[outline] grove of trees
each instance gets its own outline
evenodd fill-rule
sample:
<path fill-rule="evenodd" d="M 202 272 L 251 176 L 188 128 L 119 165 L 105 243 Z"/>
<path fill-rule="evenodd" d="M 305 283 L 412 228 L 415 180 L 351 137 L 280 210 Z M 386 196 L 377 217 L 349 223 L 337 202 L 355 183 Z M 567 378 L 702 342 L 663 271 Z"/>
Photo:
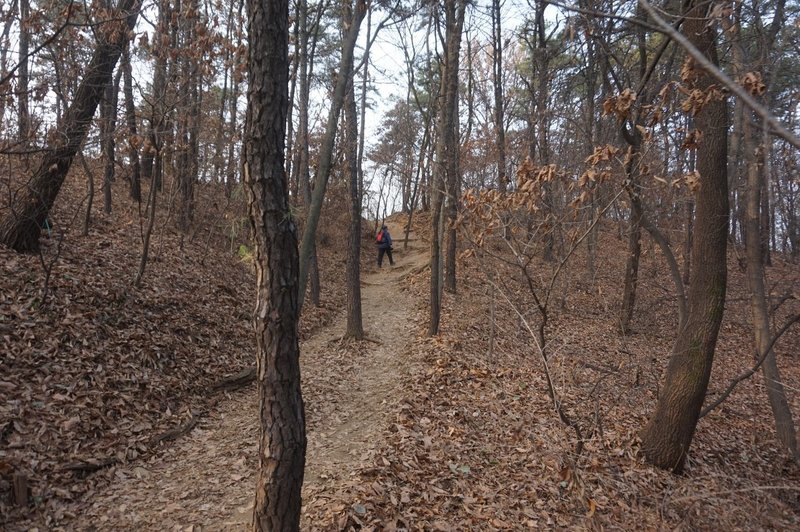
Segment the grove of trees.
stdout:
<path fill-rule="evenodd" d="M 781 375 L 780 338 L 797 320 L 797 293 L 774 293 L 768 277 L 776 253 L 797 264 L 800 253 L 800 113 L 800 4 L 795 0 L 723 2 L 678 1 L 424 0 L 104 0 L 88 4 L 65 0 L 13 0 L 0 6 L 0 161 L 0 244 L 19 252 L 38 253 L 45 233 L 80 238 L 70 227 L 79 216 L 87 233 L 96 189 L 103 190 L 103 212 L 113 216 L 112 188 L 125 186 L 143 227 L 140 268 L 130 276 L 135 287 L 147 283 L 146 266 L 158 201 L 168 202 L 175 214 L 170 221 L 191 240 L 198 215 L 198 186 L 216 186 L 223 201 L 246 201 L 257 274 L 257 301 L 254 313 L 262 433 L 254 529 L 297 530 L 306 446 L 297 327 L 304 305 L 319 305 L 321 287 L 317 251 L 323 208 L 338 193 L 349 213 L 347 270 L 347 337 L 364 338 L 360 299 L 361 236 L 395 209 L 407 215 L 409 231 L 415 212 L 430 216 L 429 336 L 440 334 L 443 297 L 459 292 L 459 253 L 479 259 L 487 283 L 511 304 L 526 329 L 556 415 L 582 446 L 581 425 L 571 417 L 548 370 L 550 322 L 566 275 L 593 283 L 600 227 L 615 228 L 626 260 L 623 285 L 614 297 L 620 335 L 629 334 L 636 311 L 643 242 L 649 239 L 660 249 L 672 278 L 671 299 L 678 316 L 659 394 L 647 424 L 641 427 L 641 453 L 650 464 L 678 473 L 683 472 L 698 422 L 740 383 L 760 371 L 779 441 L 790 458 L 800 460 L 789 390 Z M 708 392 L 718 334 L 726 309 L 726 286 L 732 256 L 746 272 L 752 314 L 753 367 L 714 398 Z M 65 179 L 81 170 L 87 175 L 85 202 L 72 206 L 73 219 L 55 219 L 51 213 Z"/>

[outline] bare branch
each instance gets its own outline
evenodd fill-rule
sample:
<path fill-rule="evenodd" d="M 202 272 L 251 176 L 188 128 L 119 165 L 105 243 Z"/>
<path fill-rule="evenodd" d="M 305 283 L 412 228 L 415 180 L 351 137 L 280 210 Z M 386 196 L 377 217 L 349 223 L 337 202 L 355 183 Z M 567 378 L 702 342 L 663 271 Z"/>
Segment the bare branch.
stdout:
<path fill-rule="evenodd" d="M 639 0 L 640 5 L 646 10 L 663 32 L 685 49 L 692 58 L 699 65 L 712 77 L 729 90 L 742 101 L 768 125 L 772 128 L 774 133 L 800 150 L 800 138 L 786 128 L 763 106 L 756 101 L 744 88 L 729 77 L 704 56 L 689 40 L 663 19 L 647 0 Z"/>
<path fill-rule="evenodd" d="M 757 371 L 764 362 L 769 354 L 772 350 L 775 343 L 792 325 L 800 320 L 800 314 L 796 314 L 789 319 L 773 336 L 770 342 L 753 367 L 741 374 L 731 381 L 725 391 L 710 404 L 701 411 L 700 418 L 705 416 L 727 399 L 737 385 L 750 377 Z"/>

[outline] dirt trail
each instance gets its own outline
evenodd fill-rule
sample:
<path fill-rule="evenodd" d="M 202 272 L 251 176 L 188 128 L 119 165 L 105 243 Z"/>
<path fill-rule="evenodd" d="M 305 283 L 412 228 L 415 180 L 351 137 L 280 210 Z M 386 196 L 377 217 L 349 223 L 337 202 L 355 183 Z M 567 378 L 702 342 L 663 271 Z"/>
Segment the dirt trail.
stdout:
<path fill-rule="evenodd" d="M 354 360 L 339 348 L 347 317 L 343 312 L 330 324 L 301 345 L 303 388 L 307 413 L 308 445 L 304 492 L 305 501 L 337 491 L 342 481 L 369 456 L 369 450 L 376 446 L 400 396 L 398 389 L 409 366 L 408 349 L 413 336 L 412 325 L 413 298 L 400 288 L 400 279 L 410 271 L 423 266 L 427 260 L 427 250 L 411 237 L 408 249 L 402 250 L 400 224 L 389 224 L 390 231 L 395 237 L 395 266 L 390 268 L 385 258 L 383 269 L 362 275 L 362 310 L 364 327 L 368 338 L 362 348 L 365 354 Z M 114 481 L 88 497 L 75 511 L 75 520 L 69 528 L 161 530 L 245 530 L 249 524 L 257 463 L 257 392 L 252 386 L 221 401 L 191 433 L 147 462 L 136 462 L 116 469 Z"/>

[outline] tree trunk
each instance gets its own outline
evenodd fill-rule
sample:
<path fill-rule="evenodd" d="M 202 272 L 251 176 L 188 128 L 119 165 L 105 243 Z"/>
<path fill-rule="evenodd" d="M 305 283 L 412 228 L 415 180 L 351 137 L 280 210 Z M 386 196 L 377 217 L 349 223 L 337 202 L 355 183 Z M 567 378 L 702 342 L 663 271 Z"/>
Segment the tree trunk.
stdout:
<path fill-rule="evenodd" d="M 591 154 L 595 145 L 596 117 L 595 96 L 597 92 L 597 42 L 591 38 L 587 40 L 585 79 L 587 93 L 585 115 L 585 129 L 586 153 Z M 589 232 L 586 239 L 587 249 L 587 273 L 589 282 L 593 284 L 596 276 L 597 250 L 599 224 L 594 223 L 597 211 L 598 197 L 598 184 L 589 182 L 588 216 Z M 631 224 L 631 231 L 629 243 L 629 253 L 634 251 L 632 238 L 641 232 L 638 227 L 634 227 L 635 215 L 632 207 Z M 628 323 L 623 323 L 621 327 L 623 333 L 627 331 Z M 593 28 L 590 21 L 585 31 L 592 32 Z M 628 256 L 628 267 L 632 266 L 632 255 Z M 644 38 L 640 29 L 637 33 L 640 41 Z M 642 58 L 643 49 L 640 43 L 639 49 L 640 59 Z M 638 269 L 638 255 L 634 266 Z M 625 305 L 626 299 L 623 297 L 623 310 Z M 628 281 L 627 274 L 628 270 L 626 267 L 626 282 Z M 623 320 L 625 315 L 625 309 L 623 311 Z M 632 313 L 633 303 L 630 307 Z M 626 283 L 626 295 L 628 287 Z M 639 247 L 638 241 L 635 246 Z M 635 293 L 635 286 L 632 287 Z"/>
<path fill-rule="evenodd" d="M 682 471 L 695 430 L 708 385 L 718 333 L 723 316 L 727 277 L 726 256 L 729 204 L 728 199 L 726 165 L 727 157 L 727 102 L 723 99 L 711 99 L 696 116 L 696 127 L 704 133 L 697 154 L 697 167 L 702 179 L 702 185 L 696 195 L 696 229 L 692 252 L 693 260 L 688 301 L 688 318 L 678 334 L 666 372 L 665 382 L 654 413 L 642 431 L 642 450 L 647 460 L 659 467 L 678 473 Z M 685 19 L 683 30 L 688 40 L 717 66 L 716 35 L 713 26 L 706 23 L 704 3 L 693 2 Z M 692 74 L 697 77 L 687 80 L 690 89 L 708 90 L 714 83 L 710 75 L 694 66 Z"/>
<path fill-rule="evenodd" d="M 18 140 L 24 147 L 30 142 L 29 87 L 29 57 L 30 29 L 29 25 L 30 7 L 29 0 L 19 0 L 20 29 L 19 42 L 19 60 L 17 84 L 18 126 Z"/>
<path fill-rule="evenodd" d="M 7 61 L 10 48 L 9 36 L 11 31 L 12 26 L 15 20 L 14 13 L 16 13 L 18 8 L 18 0 L 13 0 L 4 14 L 4 21 L 2 34 L 0 36 L 0 79 L 4 79 L 8 72 L 8 65 Z M 5 98 L 0 98 L 0 123 L 4 123 L 6 107 L 7 103 Z"/>
<path fill-rule="evenodd" d="M 188 50 L 184 50 L 179 60 L 180 70 L 179 93 L 186 105 L 177 111 L 177 136 L 175 146 L 176 168 L 179 197 L 179 228 L 184 234 L 189 232 L 193 220 L 194 202 L 194 184 L 196 180 L 196 171 L 193 133 L 195 118 L 197 94 L 196 85 L 196 59 L 189 54 Z M 194 40 L 195 28 L 198 24 L 194 0 L 189 0 L 186 5 L 178 11 L 180 15 L 177 31 L 178 46 L 187 49 Z"/>
<path fill-rule="evenodd" d="M 147 207 L 148 215 L 147 226 L 143 238 L 142 251 L 138 269 L 133 282 L 134 286 L 138 288 L 141 286 L 143 277 L 148 261 L 150 243 L 155 222 L 156 214 L 156 207 L 158 187 L 156 186 L 157 180 L 156 178 L 150 180 L 150 187 Z M 154 158 L 154 169 L 155 177 L 158 177 L 162 171 L 162 159 L 158 153 Z"/>
<path fill-rule="evenodd" d="M 91 223 L 91 218 L 94 196 L 94 176 L 89 166 L 83 153 L 81 153 L 80 156 L 82 164 L 87 180 L 87 204 L 84 216 L 82 231 L 82 236 L 87 236 L 89 232 L 89 228 Z"/>
<path fill-rule="evenodd" d="M 444 288 L 448 293 L 455 294 L 456 290 L 457 250 L 457 231 L 455 227 L 455 223 L 458 213 L 458 198 L 460 194 L 459 177 L 456 173 L 452 178 L 448 179 L 448 191 L 446 205 L 446 219 L 443 226 L 447 231 L 447 248 L 445 258 L 445 265 Z"/>
<path fill-rule="evenodd" d="M 231 61 L 232 50 L 232 46 L 226 46 L 223 62 L 223 84 L 220 96 L 219 112 L 217 114 L 217 130 L 214 144 L 213 167 L 212 179 L 215 184 L 224 181 L 222 175 L 223 153 L 223 145 L 226 128 L 225 115 L 228 98 L 228 90 L 229 80 L 233 65 Z M 229 44 L 231 41 L 232 31 L 234 26 L 233 11 L 235 3 L 231 1 L 228 8 L 225 41 Z M 227 141 L 232 143 L 233 139 Z"/>
<path fill-rule="evenodd" d="M 312 194 L 310 179 L 309 130 L 309 105 L 312 63 L 309 50 L 310 32 L 308 20 L 308 6 L 306 0 L 301 0 L 298 5 L 299 43 L 299 62 L 298 67 L 299 85 L 297 148 L 297 164 L 293 166 L 298 189 L 306 212 L 311 212 Z M 315 238 L 311 251 L 309 262 L 310 296 L 312 304 L 319 307 L 321 290 Z M 313 32 L 316 36 L 316 24 Z"/>
<path fill-rule="evenodd" d="M 237 171 L 240 167 L 240 162 L 235 152 L 235 148 L 237 136 L 238 102 L 240 90 L 240 81 L 234 68 L 231 75 L 232 90 L 229 101 L 229 118 L 227 166 L 225 185 L 226 196 L 230 198 L 237 179 Z M 239 0 L 237 21 L 241 21 L 244 0 Z M 237 48 L 241 46 L 242 40 L 242 32 L 238 32 L 237 44 Z"/>
<path fill-rule="evenodd" d="M 448 159 L 446 172 L 447 176 L 446 219 L 442 227 L 447 229 L 447 248 L 445 258 L 445 266 L 444 289 L 452 294 L 456 294 L 457 246 L 457 233 L 455 224 L 458 213 L 458 199 L 460 195 L 459 154 L 460 143 L 459 138 L 458 81 L 456 76 L 455 81 L 449 80 L 456 85 L 449 89 L 455 96 L 453 104 L 453 128 L 450 151 L 451 155 Z M 458 71 L 458 55 L 456 53 L 455 70 Z"/>
<path fill-rule="evenodd" d="M 536 161 L 539 166 L 546 166 L 550 164 L 549 125 L 550 109 L 549 56 L 547 44 L 544 12 L 547 6 L 547 2 L 543 0 L 537 0 L 535 10 L 537 42 L 533 51 L 535 70 L 537 78 L 534 91 L 535 114 L 531 121 L 536 127 L 536 137 L 531 146 L 531 159 Z M 544 213 L 546 217 L 545 228 L 545 240 L 544 259 L 548 261 L 555 261 L 555 248 L 557 225 L 556 200 L 555 193 L 552 189 L 553 183 L 544 183 L 543 188 L 543 195 Z M 538 160 L 532 156 L 538 152 Z"/>
<path fill-rule="evenodd" d="M 492 58 L 494 93 L 494 115 L 495 143 L 497 154 L 497 185 L 500 192 L 505 193 L 507 189 L 505 133 L 504 107 L 505 103 L 503 93 L 503 62 L 502 53 L 503 45 L 502 40 L 500 0 L 492 0 L 493 41 L 493 54 Z"/>
<path fill-rule="evenodd" d="M 286 153 L 285 161 L 287 178 L 290 178 L 290 196 L 291 194 L 292 186 L 291 182 L 294 147 L 296 143 L 296 136 L 294 130 L 294 123 L 293 116 L 298 77 L 299 59 L 298 51 L 300 30 L 299 18 L 295 16 L 290 42 L 294 43 L 294 50 L 292 54 L 291 69 L 289 80 L 290 85 L 288 98 L 289 100 L 287 114 Z"/>
<path fill-rule="evenodd" d="M 745 142 L 747 157 L 747 176 L 746 237 L 747 275 L 750 292 L 750 299 L 756 352 L 760 359 L 772 342 L 765 277 L 765 259 L 763 251 L 763 217 L 760 212 L 764 205 L 760 197 L 764 189 L 765 144 L 756 147 L 753 128 L 749 123 L 745 127 Z M 775 419 L 777 438 L 794 460 L 800 458 L 798 454 L 796 432 L 791 410 L 786 395 L 774 351 L 770 348 L 762 365 L 768 399 Z"/>
<path fill-rule="evenodd" d="M 694 200 L 690 199 L 685 203 L 686 210 L 685 229 L 683 261 L 683 282 L 685 285 L 689 285 L 691 268 L 691 250 L 693 245 L 694 205 Z"/>
<path fill-rule="evenodd" d="M 126 113 L 126 121 L 128 130 L 129 162 L 130 166 L 129 185 L 130 198 L 134 201 L 141 202 L 141 174 L 139 156 L 139 142 L 136 119 L 136 111 L 133 96 L 132 75 L 130 59 L 130 47 L 126 47 L 123 54 L 123 62 L 122 67 L 124 74 L 124 93 Z"/>
<path fill-rule="evenodd" d="M 202 106 L 203 86 L 202 76 L 200 72 L 200 58 L 193 56 L 189 59 L 189 70 L 190 102 L 188 126 L 188 143 L 189 170 L 187 178 L 188 197 L 187 206 L 187 216 L 189 228 L 194 226 L 195 203 L 194 190 L 200 176 L 201 155 L 200 150 L 200 131 L 202 127 L 202 115 L 200 111 Z M 204 18 L 200 16 L 200 0 L 192 0 L 190 9 L 195 14 L 191 21 L 188 36 L 190 44 L 196 42 L 198 37 L 198 29 L 204 28 L 205 22 Z"/>
<path fill-rule="evenodd" d="M 169 44 L 168 28 L 171 17 L 171 8 L 169 0 L 160 0 L 159 5 L 158 23 L 154 35 L 162 45 L 157 47 L 153 50 L 155 57 L 155 63 L 153 77 L 153 97 L 150 103 L 150 113 L 148 130 L 145 136 L 142 158 L 142 178 L 147 179 L 155 178 L 160 190 L 161 176 L 154 172 L 156 152 L 161 156 L 164 140 L 164 131 L 167 121 L 166 87 L 167 65 L 169 54 Z"/>
<path fill-rule="evenodd" d="M 432 233 L 431 242 L 431 290 L 429 336 L 438 335 L 441 313 L 441 306 L 443 271 L 442 243 L 444 230 L 444 199 L 450 171 L 455 179 L 457 150 L 456 127 L 458 59 L 465 7 L 462 0 L 447 0 L 444 5 L 446 32 L 446 51 L 441 79 L 439 116 L 437 122 L 437 138 L 435 163 L 431 186 Z"/>
<path fill-rule="evenodd" d="M 300 309 L 304 298 L 307 284 L 309 267 L 311 263 L 312 251 L 315 245 L 316 233 L 323 201 L 332 164 L 334 144 L 339 117 L 344 101 L 347 84 L 352 82 L 348 77 L 347 73 L 352 71 L 354 51 L 361 23 L 366 11 L 366 0 L 356 0 L 352 23 L 348 29 L 342 44 L 342 54 L 339 67 L 339 73 L 331 102 L 325 134 L 323 138 L 318 159 L 318 170 L 315 179 L 310 208 L 303 233 L 302 241 L 300 249 L 300 279 L 299 284 Z"/>
<path fill-rule="evenodd" d="M 766 159 L 768 158 L 768 153 L 762 156 L 763 160 L 760 183 L 761 189 L 760 197 L 761 201 L 760 210 L 760 230 L 762 262 L 764 266 L 772 266 L 770 244 L 771 227 L 770 210 L 769 185 L 769 175 L 765 168 Z M 764 149 L 767 149 L 765 144 Z"/>
<path fill-rule="evenodd" d="M 639 192 L 638 176 L 639 154 L 639 144 L 629 147 L 628 155 L 629 159 L 626 168 L 627 177 L 630 182 L 628 193 L 631 200 L 630 228 L 628 248 L 628 255 L 625 272 L 623 298 L 620 319 L 620 329 L 623 334 L 627 334 L 630 330 L 630 323 L 632 319 L 635 305 L 639 264 L 641 252 L 641 224 L 643 212 Z"/>
<path fill-rule="evenodd" d="M 140 0 L 122 0 L 118 11 L 123 17 L 106 23 L 110 26 L 119 24 L 123 26 L 116 31 L 104 31 L 96 33 L 100 38 L 73 100 L 66 113 L 61 134 L 51 136 L 44 155 L 28 186 L 13 201 L 9 213 L 0 223 L 0 242 L 18 251 L 34 251 L 38 249 L 40 231 L 58 194 L 76 153 L 84 140 L 105 87 L 110 83 L 113 71 L 138 16 Z M 112 40 L 105 40 L 105 36 L 110 36 Z"/>
<path fill-rule="evenodd" d="M 349 244 L 347 258 L 347 322 L 345 336 L 361 340 L 364 336 L 362 320 L 362 312 L 360 282 L 361 221 L 361 197 L 359 183 L 359 140 L 357 118 L 357 110 L 354 87 L 354 75 L 351 64 L 351 70 L 348 76 L 352 81 L 347 92 L 345 107 L 345 144 L 350 206 Z M 348 13 L 348 19 L 352 20 L 352 13 Z"/>
<path fill-rule="evenodd" d="M 103 195 L 104 199 L 104 212 L 109 215 L 112 211 L 112 185 L 115 179 L 116 159 L 116 145 L 115 138 L 119 83 L 123 69 L 118 69 L 116 75 L 106 88 L 103 104 L 101 111 L 103 127 L 102 126 L 103 136 L 102 141 L 104 157 Z"/>
<path fill-rule="evenodd" d="M 257 293 L 254 321 L 257 343 L 257 362 L 261 431 L 259 446 L 259 465 L 252 529 L 259 531 L 295 531 L 299 528 L 306 445 L 304 409 L 300 386 L 298 327 L 299 310 L 297 237 L 289 203 L 288 183 L 284 163 L 286 119 L 288 104 L 288 0 L 248 1 L 249 68 L 248 105 L 244 144 L 245 160 L 244 175 L 249 201 L 249 214 L 255 238 Z"/>

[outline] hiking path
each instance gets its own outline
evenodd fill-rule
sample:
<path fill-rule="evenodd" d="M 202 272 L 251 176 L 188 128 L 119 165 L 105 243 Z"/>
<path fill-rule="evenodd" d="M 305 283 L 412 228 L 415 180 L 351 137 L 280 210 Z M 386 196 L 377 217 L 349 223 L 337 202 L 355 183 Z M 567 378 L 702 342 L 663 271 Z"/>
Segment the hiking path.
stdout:
<path fill-rule="evenodd" d="M 304 520 L 307 526 L 309 506 L 323 506 L 330 493 L 336 493 L 352 471 L 369 460 L 370 450 L 376 447 L 401 397 L 399 388 L 410 367 L 410 344 L 415 334 L 412 318 L 415 306 L 414 297 L 402 288 L 402 277 L 424 267 L 428 260 L 427 247 L 410 235 L 407 249 L 403 249 L 401 224 L 388 223 L 394 241 L 395 266 L 390 266 L 385 256 L 383 268 L 362 272 L 362 313 L 366 340 L 357 343 L 356 350 L 343 348 L 346 314 L 343 308 L 330 324 L 318 330 L 301 345 L 301 362 L 308 440 L 304 489 Z M 222 396 L 191 432 L 147 460 L 134 461 L 116 468 L 112 482 L 89 494 L 75 509 L 74 528 L 157 530 L 246 530 L 251 518 L 257 460 L 258 424 L 258 396 L 256 384 Z"/>

